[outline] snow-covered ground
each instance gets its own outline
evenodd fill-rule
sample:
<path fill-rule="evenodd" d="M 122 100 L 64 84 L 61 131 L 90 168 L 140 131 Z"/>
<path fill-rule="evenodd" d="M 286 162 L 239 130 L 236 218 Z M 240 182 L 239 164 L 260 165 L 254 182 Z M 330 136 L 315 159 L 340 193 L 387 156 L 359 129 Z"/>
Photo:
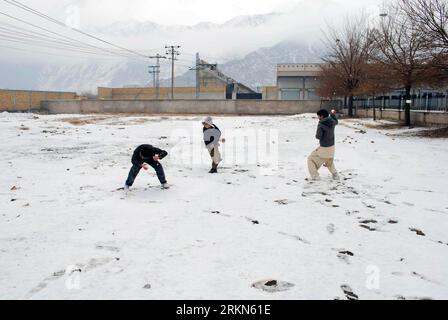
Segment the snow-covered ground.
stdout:
<path fill-rule="evenodd" d="M 448 299 L 448 172 L 448 140 L 391 136 L 390 131 L 365 128 L 359 120 L 342 121 L 337 128 L 337 146 L 336 165 L 342 176 L 340 182 L 331 180 L 325 168 L 321 169 L 322 180 L 313 184 L 307 182 L 306 156 L 318 145 L 314 138 L 316 121 L 311 115 L 284 117 L 220 117 L 215 120 L 227 139 L 222 167 L 218 175 L 208 175 L 210 162 L 201 142 L 200 117 L 51 116 L 1 113 L 0 168 L 0 298 L 25 299 L 345 299 L 399 299 Z M 162 161 L 171 189 L 161 190 L 154 173 L 141 172 L 130 192 L 118 191 L 126 179 L 133 149 L 141 143 L 150 143 L 168 151 L 170 155 Z M 256 283 L 276 279 L 285 291 L 276 292 Z M 268 144 L 273 152 L 263 151 L 263 136 L 269 137 Z M 246 144 L 237 139 L 247 135 Z"/>

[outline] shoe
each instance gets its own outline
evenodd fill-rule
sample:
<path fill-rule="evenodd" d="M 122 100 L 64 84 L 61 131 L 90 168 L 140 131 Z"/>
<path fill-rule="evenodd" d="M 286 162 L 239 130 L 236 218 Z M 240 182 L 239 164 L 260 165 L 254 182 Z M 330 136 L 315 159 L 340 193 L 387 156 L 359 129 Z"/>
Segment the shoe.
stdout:
<path fill-rule="evenodd" d="M 128 191 L 130 188 L 131 187 L 125 184 L 124 188 L 123 189 L 123 190 Z"/>
<path fill-rule="evenodd" d="M 340 177 L 338 173 L 337 173 L 332 176 L 334 180 L 340 180 Z"/>
<path fill-rule="evenodd" d="M 161 185 L 161 188 L 165 190 L 168 189 L 170 189 L 170 185 L 167 184 L 169 183 L 165 183 Z"/>
<path fill-rule="evenodd" d="M 209 172 L 211 174 L 217 173 L 218 172 L 217 169 L 212 168 Z"/>

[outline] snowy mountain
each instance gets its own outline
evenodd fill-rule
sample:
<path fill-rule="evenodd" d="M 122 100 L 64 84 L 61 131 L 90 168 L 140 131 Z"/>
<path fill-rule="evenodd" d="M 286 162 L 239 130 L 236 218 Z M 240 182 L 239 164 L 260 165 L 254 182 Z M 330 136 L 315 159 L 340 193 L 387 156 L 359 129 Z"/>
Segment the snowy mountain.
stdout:
<path fill-rule="evenodd" d="M 157 52 L 164 54 L 164 45 L 170 43 L 181 43 L 181 55 L 176 63 L 176 86 L 195 86 L 195 71 L 187 71 L 196 64 L 194 54 L 198 48 L 202 51 L 201 58 L 212 63 L 217 63 L 222 71 L 233 78 L 255 89 L 276 83 L 276 63 L 289 62 L 318 62 L 322 52 L 314 45 L 307 45 L 308 41 L 303 40 L 294 42 L 283 39 L 279 36 L 257 36 L 261 34 L 266 35 L 273 25 L 278 25 L 284 14 L 276 13 L 258 15 L 239 16 L 221 24 L 204 22 L 191 26 L 172 25 L 168 26 L 147 22 L 142 23 L 137 21 L 117 22 L 104 28 L 87 31 L 107 39 L 113 39 L 117 43 L 123 43 L 130 48 L 137 48 L 153 46 L 160 48 Z M 13 50 L 8 57 L 0 58 L 0 88 L 73 91 L 94 93 L 99 86 L 121 87 L 126 86 L 152 86 L 152 77 L 148 72 L 148 65 L 155 62 L 143 58 L 131 59 L 111 57 L 77 58 L 54 59 L 46 55 L 38 57 L 34 60 L 27 58 L 26 63 L 20 63 L 20 57 Z M 170 85 L 170 61 L 162 60 L 160 77 L 164 86 Z M 152 56 L 156 51 L 134 49 Z M 165 44 L 150 42 L 160 42 L 160 39 L 166 39 Z"/>
<path fill-rule="evenodd" d="M 80 92 L 96 92 L 96 88 L 100 86 L 120 87 L 127 86 L 152 86 L 152 76 L 148 74 L 147 63 L 139 60 L 85 60 L 57 65 L 50 64 L 40 65 L 18 65 L 0 64 L 0 88 L 73 91 Z M 213 63 L 217 62 L 219 69 L 229 76 L 255 89 L 263 86 L 274 85 L 276 81 L 276 64 L 288 62 L 294 63 L 305 62 L 318 62 L 322 54 L 321 50 L 317 47 L 291 42 L 283 42 L 271 47 L 262 48 L 248 54 L 240 59 L 232 59 L 222 64 L 218 61 L 208 61 Z M 175 72 L 180 75 L 175 78 L 176 86 L 195 86 L 195 71 L 188 71 L 188 67 L 183 62 L 177 65 Z M 161 70 L 161 86 L 170 86 L 170 67 L 169 63 L 163 63 Z"/>
<path fill-rule="evenodd" d="M 148 85 L 149 76 L 146 72 L 146 65 L 138 62 L 128 61 L 119 61 L 117 62 L 91 62 L 72 64 L 61 66 L 48 66 L 44 68 L 40 74 L 37 89 L 40 90 L 64 90 L 82 92 L 95 92 L 97 87 L 106 86 L 117 87 L 121 87 L 125 85 Z"/>
<path fill-rule="evenodd" d="M 261 26 L 270 23 L 273 19 L 282 15 L 283 14 L 273 12 L 273 13 L 253 15 L 246 15 L 238 16 L 221 24 L 210 22 L 201 22 L 197 24 L 189 26 L 187 25 L 162 25 L 149 21 L 145 22 L 131 21 L 122 21 L 114 23 L 105 27 L 88 29 L 87 31 L 97 34 L 102 34 L 126 36 L 137 36 L 142 34 L 146 35 L 160 33 L 160 32 L 167 33 L 201 32 L 215 30 L 220 30 L 228 28 L 252 28 Z"/>

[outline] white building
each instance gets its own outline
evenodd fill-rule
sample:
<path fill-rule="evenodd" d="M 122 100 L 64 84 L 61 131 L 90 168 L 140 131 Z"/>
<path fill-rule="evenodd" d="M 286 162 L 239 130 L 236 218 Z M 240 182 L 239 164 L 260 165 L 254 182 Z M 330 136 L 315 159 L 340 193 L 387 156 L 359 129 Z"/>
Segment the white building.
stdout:
<path fill-rule="evenodd" d="M 316 90 L 319 83 L 318 79 L 321 68 L 319 63 L 302 63 L 298 64 L 292 63 L 283 63 L 277 65 L 277 78 L 278 100 L 318 100 L 321 98 L 316 95 Z"/>

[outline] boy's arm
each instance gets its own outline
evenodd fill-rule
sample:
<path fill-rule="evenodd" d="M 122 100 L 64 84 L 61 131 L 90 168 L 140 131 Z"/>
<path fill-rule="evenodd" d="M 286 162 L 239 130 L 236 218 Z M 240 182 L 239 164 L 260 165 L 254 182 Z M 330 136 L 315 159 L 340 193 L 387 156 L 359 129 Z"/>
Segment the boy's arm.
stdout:
<path fill-rule="evenodd" d="M 205 144 L 208 145 L 214 142 L 214 136 L 211 135 L 209 138 L 209 140 L 205 140 Z"/>
<path fill-rule="evenodd" d="M 133 157 L 132 158 L 132 162 L 135 164 L 139 165 L 141 168 L 144 162 L 143 158 L 142 157 L 141 152 L 137 152 L 139 153 L 134 153 Z"/>
<path fill-rule="evenodd" d="M 333 120 L 335 121 L 335 125 L 338 125 L 339 122 L 337 118 L 334 110 L 333 110 L 330 115 Z"/>
<path fill-rule="evenodd" d="M 211 133 L 210 129 L 204 131 L 204 142 L 206 146 L 207 146 L 212 143 L 214 142 L 214 135 L 212 134 Z"/>
<path fill-rule="evenodd" d="M 323 131 L 319 123 L 316 134 L 316 139 L 320 140 L 321 139 L 323 135 Z"/>
<path fill-rule="evenodd" d="M 157 148 L 155 148 L 153 149 L 156 154 L 158 154 L 160 160 L 161 160 L 167 156 L 168 154 L 168 152 L 164 150 Z"/>

